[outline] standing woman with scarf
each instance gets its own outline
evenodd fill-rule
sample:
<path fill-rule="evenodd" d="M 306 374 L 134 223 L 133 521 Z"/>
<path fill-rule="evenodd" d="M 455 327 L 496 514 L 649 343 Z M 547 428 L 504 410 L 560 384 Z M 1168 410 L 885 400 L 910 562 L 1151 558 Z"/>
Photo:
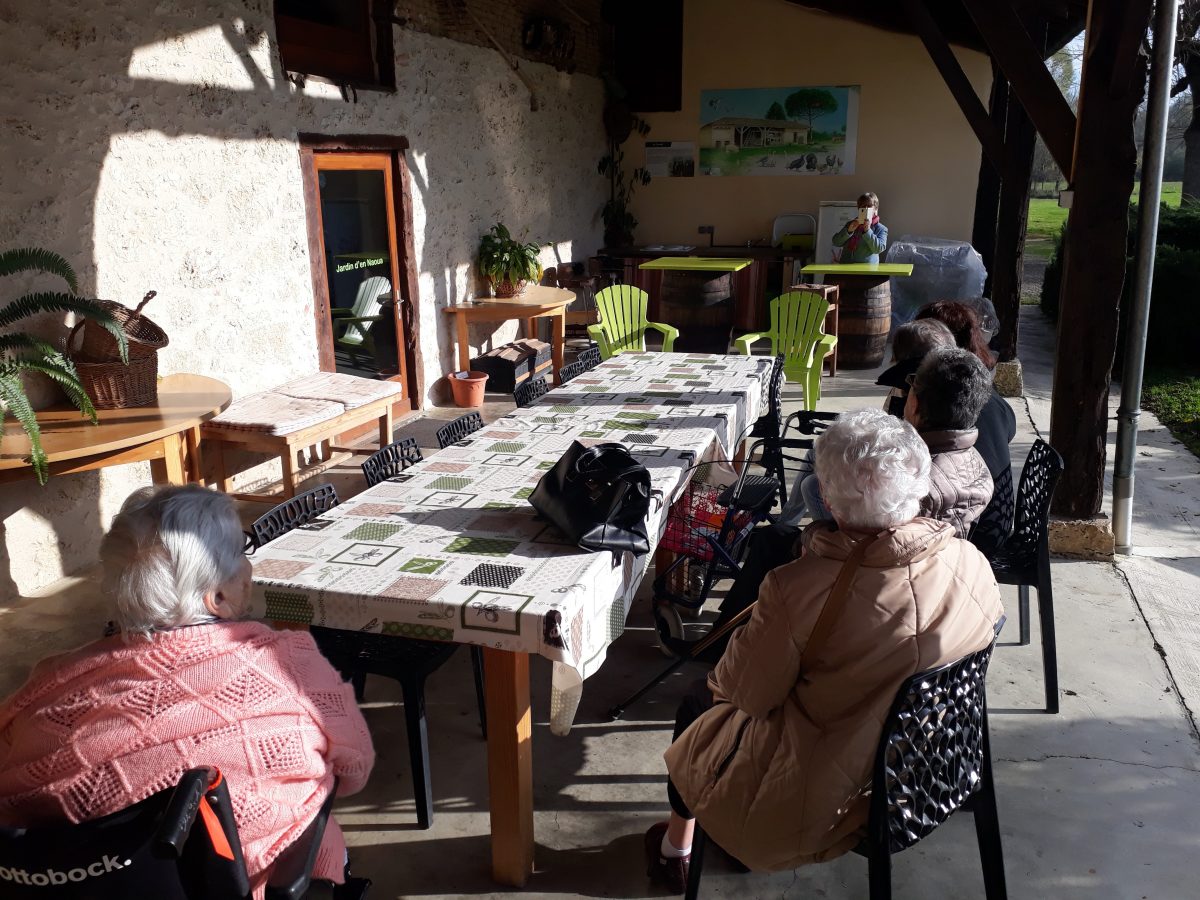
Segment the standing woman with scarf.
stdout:
<path fill-rule="evenodd" d="M 880 254 L 886 249 L 888 230 L 880 221 L 878 213 L 879 203 L 877 195 L 872 192 L 866 192 L 857 199 L 858 216 L 831 237 L 834 246 L 843 248 L 839 263 L 880 263 Z"/>

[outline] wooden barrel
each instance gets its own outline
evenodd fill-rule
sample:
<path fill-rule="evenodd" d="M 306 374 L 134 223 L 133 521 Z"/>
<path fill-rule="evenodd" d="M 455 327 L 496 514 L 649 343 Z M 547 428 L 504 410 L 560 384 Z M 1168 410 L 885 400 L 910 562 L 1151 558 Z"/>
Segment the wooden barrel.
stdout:
<path fill-rule="evenodd" d="M 732 280 L 730 273 L 683 271 L 666 270 L 663 274 L 662 286 L 658 308 L 661 321 L 678 328 L 680 333 L 673 349 L 682 352 L 702 352 L 723 354 L 727 353 L 733 325 Z"/>
<path fill-rule="evenodd" d="M 839 285 L 838 365 L 856 369 L 877 367 L 882 365 L 891 322 L 891 296 L 889 279 L 884 276 L 840 275 L 826 275 L 825 282 Z"/>

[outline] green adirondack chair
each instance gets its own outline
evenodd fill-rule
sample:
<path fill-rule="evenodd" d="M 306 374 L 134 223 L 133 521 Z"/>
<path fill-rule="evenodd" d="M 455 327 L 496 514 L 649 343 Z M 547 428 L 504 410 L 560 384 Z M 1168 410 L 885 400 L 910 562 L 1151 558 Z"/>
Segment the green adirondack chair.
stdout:
<path fill-rule="evenodd" d="M 670 352 L 679 333 L 673 326 L 647 321 L 648 296 L 645 291 L 630 285 L 614 285 L 596 293 L 595 298 L 600 317 L 600 323 L 588 326 L 588 333 L 599 345 L 602 359 L 607 359 L 622 352 L 634 350 L 645 351 L 645 332 L 648 327 L 664 334 L 663 351 Z"/>
<path fill-rule="evenodd" d="M 391 292 L 391 283 L 386 277 L 375 276 L 364 279 L 358 288 L 354 304 L 351 308 L 340 307 L 331 310 L 335 344 L 349 353 L 353 365 L 357 366 L 359 353 L 364 354 L 372 364 L 375 359 L 374 343 L 369 331 L 370 326 L 380 318 L 380 296 Z"/>
<path fill-rule="evenodd" d="M 803 390 L 805 410 L 815 410 L 820 396 L 820 381 L 824 358 L 837 343 L 837 336 L 824 334 L 823 324 L 830 304 L 819 294 L 808 291 L 790 291 L 779 296 L 770 302 L 771 327 L 768 332 L 746 334 L 735 341 L 736 352 L 746 355 L 751 355 L 751 344 L 762 339 L 770 339 L 771 356 L 785 356 L 784 373 L 787 381 L 801 383 Z"/>

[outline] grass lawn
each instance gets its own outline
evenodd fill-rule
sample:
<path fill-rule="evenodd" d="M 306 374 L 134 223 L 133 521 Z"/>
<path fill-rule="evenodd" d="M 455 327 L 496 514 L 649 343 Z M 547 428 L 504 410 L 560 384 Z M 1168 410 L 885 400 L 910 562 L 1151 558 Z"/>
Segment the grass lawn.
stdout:
<path fill-rule="evenodd" d="M 1056 199 L 1031 198 L 1029 208 L 1027 232 L 1030 240 L 1036 243 L 1043 241 L 1052 242 L 1058 233 L 1062 224 L 1067 218 L 1068 210 L 1059 207 Z M 1181 200 L 1181 182 L 1165 182 L 1163 186 L 1163 200 L 1168 206 L 1179 207 Z M 1042 254 L 1037 247 L 1027 247 L 1025 252 L 1034 252 L 1040 255 L 1049 256 L 1051 247 L 1047 246 Z M 1139 186 L 1135 185 L 1132 199 L 1136 201 L 1139 194 Z"/>
<path fill-rule="evenodd" d="M 1192 453 L 1200 457 L 1200 372 L 1175 369 L 1159 369 L 1149 368 L 1145 374 L 1145 384 L 1142 403 L 1146 409 L 1151 410 L 1176 438 L 1185 444 Z"/>

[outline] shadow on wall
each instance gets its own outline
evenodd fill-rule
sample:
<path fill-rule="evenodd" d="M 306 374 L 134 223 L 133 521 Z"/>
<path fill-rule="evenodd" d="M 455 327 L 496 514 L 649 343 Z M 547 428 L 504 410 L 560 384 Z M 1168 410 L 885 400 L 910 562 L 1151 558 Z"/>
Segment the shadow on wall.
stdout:
<path fill-rule="evenodd" d="M 490 50 L 398 31 L 399 76 L 426 79 L 424 96 L 413 82 L 394 95 L 362 93 L 359 104 L 298 92 L 288 81 L 268 37 L 273 31 L 270 3 L 232 4 L 218 0 L 164 14 L 147 1 L 124 4 L 99 20 L 84 9 L 19 0 L 5 28 L 11 53 L 0 67 L 22 94 L 5 138 L 8 164 L 0 180 L 14 213 L 0 217 L 0 244 L 46 246 L 64 254 L 76 267 L 83 294 L 97 295 L 99 260 L 105 263 L 105 285 L 154 279 L 156 288 L 176 287 L 181 295 L 222 297 L 228 316 L 210 315 L 202 303 L 177 304 L 166 324 L 177 340 L 166 352 L 166 370 L 185 369 L 228 379 L 215 345 L 234 352 L 256 342 L 241 312 L 285 296 L 310 279 L 301 211 L 295 234 L 279 238 L 278 220 L 295 221 L 300 175 L 294 138 L 299 131 L 326 133 L 382 132 L 408 135 L 423 162 L 410 168 L 425 212 L 420 264 L 434 280 L 434 296 L 425 298 L 420 338 L 435 339 L 444 372 L 453 364 L 453 341 L 437 307 L 462 295 L 460 266 L 473 264 L 479 235 L 501 217 L 539 241 L 547 230 L 581 230 L 600 206 L 599 181 L 592 198 L 586 180 L 575 179 L 568 188 L 553 183 L 563 158 L 577 153 L 594 172 L 593 147 L 603 146 L 596 105 L 596 139 L 553 124 L 562 113 L 600 96 L 599 82 L 538 70 L 538 80 L 554 87 L 555 103 L 532 116 L 523 87 L 511 76 L 485 91 L 455 90 L 439 95 L 438 72 L 465 71 L 464 56 L 504 72 L 504 63 Z M 230 244 L 219 217 L 202 215 L 207 205 L 246 227 L 238 242 L 274 252 L 282 239 L 290 250 L 273 293 L 256 294 L 223 265 Z M 57 478 L 45 490 L 30 484 L 6 491 L 12 509 L 43 506 L 42 490 L 65 492 L 75 504 L 70 514 L 101 524 L 100 488 L 112 474 Z M 297 186 L 287 198 L 255 186 L 254 172 L 239 172 L 240 152 L 194 138 L 250 143 L 262 149 L 254 161 L 273 166 Z M 163 136 L 162 152 L 140 180 L 120 158 L 135 158 L 139 149 L 115 141 L 135 133 Z M 229 45 L 237 62 L 220 69 L 222 52 L 203 53 L 181 61 L 181 42 L 198 35 Z M 16 535 L 6 524 L 1 586 L 12 592 L 18 579 L 11 574 L 27 529 L 23 522 Z M 241 374 L 252 385 L 296 365 L 294 358 L 275 360 L 270 352 Z M 166 227 L 179 207 L 187 207 L 195 223 L 185 244 Z M 228 181 L 203 182 L 201 156 L 227 167 Z M 65 535 L 67 572 L 91 562 Z M 141 233 L 121 227 L 127 216 L 147 221 Z M 125 183 L 100 190 L 107 163 L 116 159 L 107 176 Z M 490 73 L 476 70 L 464 77 L 481 85 Z M 439 273 L 434 262 L 453 261 Z M 463 123 L 479 123 L 466 136 Z M 316 347 L 296 349 L 311 357 Z"/>

